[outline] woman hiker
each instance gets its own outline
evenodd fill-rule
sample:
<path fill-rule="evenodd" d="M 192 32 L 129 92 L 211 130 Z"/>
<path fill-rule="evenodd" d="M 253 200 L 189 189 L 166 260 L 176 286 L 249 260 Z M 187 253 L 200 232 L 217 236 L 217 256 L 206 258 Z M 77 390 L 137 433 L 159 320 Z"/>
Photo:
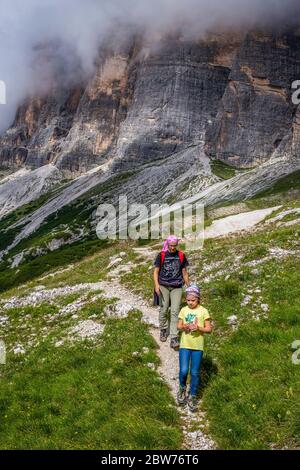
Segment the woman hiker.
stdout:
<path fill-rule="evenodd" d="M 178 251 L 178 247 L 179 239 L 175 236 L 169 236 L 165 242 L 162 250 L 157 256 L 154 263 L 154 284 L 155 292 L 159 297 L 159 303 L 160 307 L 159 314 L 160 338 L 162 342 L 166 342 L 169 331 L 171 340 L 170 347 L 175 350 L 179 350 L 179 342 L 177 326 L 178 318 L 180 309 L 183 290 L 183 285 L 189 286 L 189 276 L 186 268 L 189 264 L 185 255 L 182 251 Z M 170 306 L 170 319 L 168 313 Z"/>

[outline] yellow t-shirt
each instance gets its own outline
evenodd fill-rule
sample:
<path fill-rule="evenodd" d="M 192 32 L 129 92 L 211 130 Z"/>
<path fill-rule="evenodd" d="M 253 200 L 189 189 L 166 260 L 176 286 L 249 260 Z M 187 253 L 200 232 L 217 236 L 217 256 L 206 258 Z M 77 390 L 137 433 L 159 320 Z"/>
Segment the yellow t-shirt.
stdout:
<path fill-rule="evenodd" d="M 183 320 L 184 324 L 188 323 L 195 322 L 196 318 L 198 319 L 198 326 L 202 327 L 206 326 L 204 324 L 205 320 L 210 319 L 210 316 L 208 312 L 204 307 L 200 306 L 194 309 L 190 309 L 187 305 L 186 307 L 182 308 L 179 314 L 179 319 Z M 189 333 L 182 332 L 181 337 L 180 344 L 180 348 L 196 350 L 203 350 L 204 346 L 204 334 L 199 331 L 193 331 Z"/>

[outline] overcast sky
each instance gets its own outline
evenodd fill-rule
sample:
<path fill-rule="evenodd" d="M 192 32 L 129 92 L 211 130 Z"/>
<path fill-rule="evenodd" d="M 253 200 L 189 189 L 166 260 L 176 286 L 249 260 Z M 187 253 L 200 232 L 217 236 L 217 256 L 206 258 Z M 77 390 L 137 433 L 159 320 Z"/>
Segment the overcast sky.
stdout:
<path fill-rule="evenodd" d="M 299 0 L 83 0 L 0 0 L 0 80 L 6 83 L 6 105 L 0 104 L 0 133 L 11 124 L 18 106 L 27 96 L 47 92 L 51 82 L 51 75 L 59 71 L 65 83 L 75 82 L 93 72 L 93 63 L 102 40 L 116 25 L 124 24 L 129 31 L 133 31 L 137 28 L 150 33 L 157 30 L 161 32 L 173 30 L 184 25 L 186 34 L 199 36 L 217 24 L 228 26 L 244 25 L 248 28 L 265 21 L 293 21 L 298 18 L 297 13 Z M 50 43 L 55 45 L 47 52 L 40 46 Z M 0 102 L 2 88 L 0 83 Z"/>

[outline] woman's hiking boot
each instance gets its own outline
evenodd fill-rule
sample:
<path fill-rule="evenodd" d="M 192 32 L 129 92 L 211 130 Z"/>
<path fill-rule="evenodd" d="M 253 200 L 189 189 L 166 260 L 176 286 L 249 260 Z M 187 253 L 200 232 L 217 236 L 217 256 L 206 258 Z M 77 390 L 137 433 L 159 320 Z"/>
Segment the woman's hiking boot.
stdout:
<path fill-rule="evenodd" d="M 177 394 L 177 401 L 179 405 L 182 405 L 186 404 L 187 399 L 186 392 L 186 388 L 180 386 L 178 391 Z"/>
<path fill-rule="evenodd" d="M 168 333 L 167 329 L 161 329 L 160 332 L 160 340 L 161 342 L 165 342 L 167 341 Z"/>
<path fill-rule="evenodd" d="M 176 351 L 178 351 L 180 346 L 179 339 L 177 336 L 172 338 L 171 337 L 170 347 Z"/>
<path fill-rule="evenodd" d="M 187 400 L 187 403 L 189 408 L 191 412 L 196 412 L 198 408 L 199 404 L 199 402 L 196 396 L 192 396 L 190 394 Z"/>

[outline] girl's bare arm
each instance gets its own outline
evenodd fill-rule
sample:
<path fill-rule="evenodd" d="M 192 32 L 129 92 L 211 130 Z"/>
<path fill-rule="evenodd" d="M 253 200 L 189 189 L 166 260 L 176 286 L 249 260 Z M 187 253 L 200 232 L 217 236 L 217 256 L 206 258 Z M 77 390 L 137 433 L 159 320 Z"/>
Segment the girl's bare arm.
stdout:
<path fill-rule="evenodd" d="M 200 332 L 209 334 L 211 333 L 213 328 L 211 322 L 210 318 L 209 320 L 208 318 L 206 321 L 205 319 L 204 325 L 206 326 L 202 327 L 198 326 L 198 329 Z"/>
<path fill-rule="evenodd" d="M 178 322 L 177 327 L 178 330 L 181 331 L 187 331 L 188 328 L 187 325 L 184 324 L 183 320 L 180 319 Z"/>

